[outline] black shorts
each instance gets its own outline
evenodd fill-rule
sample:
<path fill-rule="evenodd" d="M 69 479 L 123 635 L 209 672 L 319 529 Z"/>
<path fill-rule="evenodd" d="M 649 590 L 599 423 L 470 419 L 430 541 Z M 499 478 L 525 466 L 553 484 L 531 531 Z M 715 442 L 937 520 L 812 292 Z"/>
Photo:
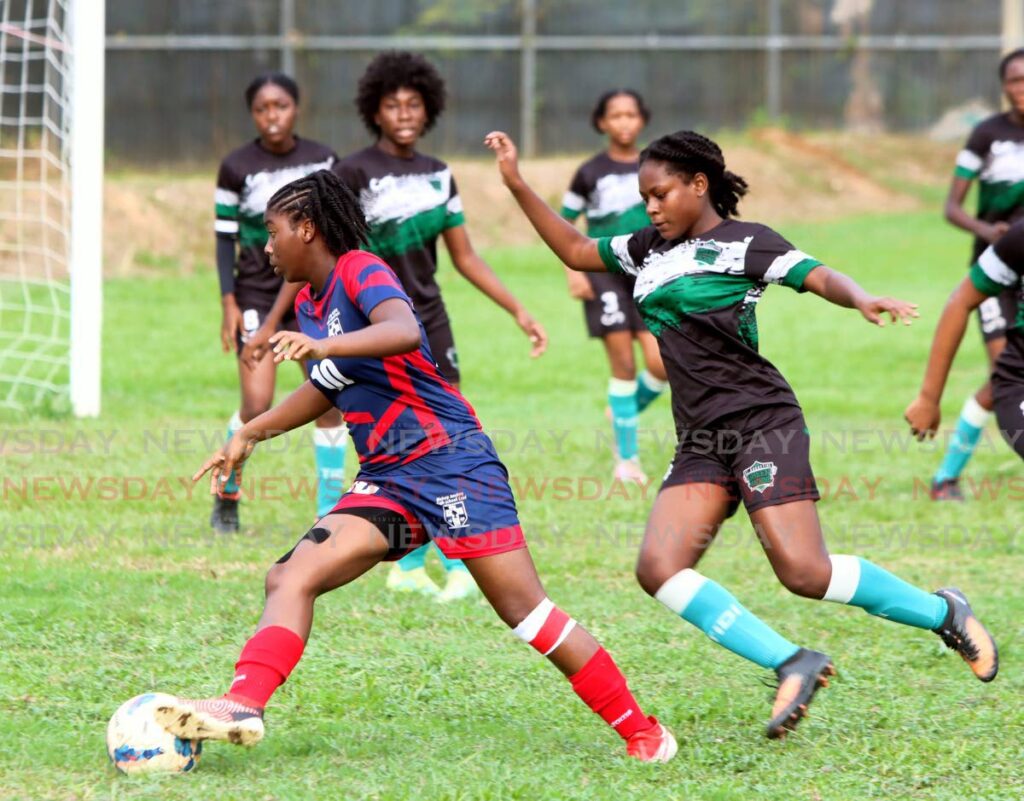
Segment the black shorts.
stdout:
<path fill-rule="evenodd" d="M 458 384 L 460 380 L 460 374 L 457 354 L 450 322 L 445 309 L 441 307 L 439 311 L 431 312 L 421 317 L 428 340 L 429 347 L 441 374 L 449 383 Z"/>
<path fill-rule="evenodd" d="M 996 340 L 1005 338 L 1007 330 L 1014 326 L 1017 310 L 1018 289 L 1014 287 L 984 300 L 977 309 L 978 320 L 983 339 L 986 343 Z"/>
<path fill-rule="evenodd" d="M 598 272 L 586 274 L 594 293 L 596 299 L 583 301 L 585 319 L 589 337 L 602 338 L 611 333 L 620 331 L 641 332 L 647 330 L 633 299 L 633 289 L 634 281 L 631 277 Z"/>
<path fill-rule="evenodd" d="M 1024 460 L 1024 383 L 1016 381 L 1008 381 L 997 374 L 992 377 L 994 409 L 998 425 L 1002 435 L 1010 447 Z"/>
<path fill-rule="evenodd" d="M 675 455 L 660 489 L 684 484 L 709 483 L 727 488 L 730 500 L 728 518 L 735 514 L 741 500 L 749 513 L 761 508 L 802 500 L 816 500 L 820 498 L 809 460 L 809 436 L 801 410 L 797 407 L 774 407 L 759 408 L 726 416 L 707 429 L 686 431 L 680 439 Z"/>
<path fill-rule="evenodd" d="M 236 337 L 237 353 L 240 354 L 243 346 L 251 335 L 260 327 L 273 306 L 275 298 L 269 298 L 255 294 L 249 295 L 236 291 L 236 301 L 242 313 L 242 332 Z M 277 330 L 299 331 L 299 326 L 293 310 L 289 309 L 285 314 Z"/>

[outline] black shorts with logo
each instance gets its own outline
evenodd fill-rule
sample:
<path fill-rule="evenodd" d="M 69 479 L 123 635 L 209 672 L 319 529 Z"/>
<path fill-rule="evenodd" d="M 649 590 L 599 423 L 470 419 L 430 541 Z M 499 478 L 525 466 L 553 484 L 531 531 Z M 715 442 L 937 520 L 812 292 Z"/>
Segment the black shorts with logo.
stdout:
<path fill-rule="evenodd" d="M 1019 291 L 1018 287 L 1014 287 L 994 296 L 989 297 L 980 304 L 977 310 L 978 320 L 983 339 L 986 343 L 1006 337 L 1008 329 L 1014 327 L 1017 311 L 1017 302 Z"/>
<path fill-rule="evenodd" d="M 1024 459 L 1024 343 L 1019 330 L 1010 330 L 1006 347 L 996 363 L 992 376 L 992 382 L 994 409 L 1000 432 L 1006 441 L 1020 457 Z"/>
<path fill-rule="evenodd" d="M 441 374 L 450 384 L 457 385 L 460 380 L 460 375 L 457 353 L 450 321 L 445 308 L 441 305 L 420 315 L 427 337 L 429 347 Z"/>
<path fill-rule="evenodd" d="M 749 513 L 765 507 L 803 500 L 816 500 L 820 498 L 809 459 L 809 436 L 800 407 L 774 406 L 758 408 L 730 415 L 716 421 L 707 429 L 685 431 L 677 445 L 676 452 L 660 489 L 684 484 L 709 483 L 723 487 L 728 491 L 730 500 L 728 518 L 735 514 L 741 500 Z"/>
<path fill-rule="evenodd" d="M 274 304 L 276 297 L 257 292 L 246 292 L 244 287 L 236 287 L 236 301 L 242 314 L 242 331 L 236 336 L 237 354 L 240 354 L 243 346 L 251 335 L 261 326 Z M 299 331 L 299 326 L 292 308 L 285 313 L 278 330 Z"/>
<path fill-rule="evenodd" d="M 639 332 L 647 330 L 633 299 L 633 289 L 634 281 L 631 277 L 600 272 L 594 272 L 586 274 L 596 298 L 583 301 L 587 329 L 590 337 L 601 338 L 612 332 L 622 331 Z"/>

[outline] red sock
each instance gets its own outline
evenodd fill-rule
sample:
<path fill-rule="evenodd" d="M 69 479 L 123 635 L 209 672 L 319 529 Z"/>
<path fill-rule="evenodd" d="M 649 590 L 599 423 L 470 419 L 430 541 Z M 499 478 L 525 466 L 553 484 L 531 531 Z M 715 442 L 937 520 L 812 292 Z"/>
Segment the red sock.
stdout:
<path fill-rule="evenodd" d="M 636 733 L 648 729 L 653 725 L 642 711 L 629 689 L 625 678 L 610 655 L 600 646 L 597 651 L 580 671 L 569 678 L 574 690 L 585 703 L 608 723 L 624 740 Z"/>
<path fill-rule="evenodd" d="M 302 656 L 305 642 L 296 633 L 282 626 L 270 626 L 256 632 L 246 643 L 236 663 L 234 680 L 224 697 L 262 709 L 279 686 L 283 684 Z"/>

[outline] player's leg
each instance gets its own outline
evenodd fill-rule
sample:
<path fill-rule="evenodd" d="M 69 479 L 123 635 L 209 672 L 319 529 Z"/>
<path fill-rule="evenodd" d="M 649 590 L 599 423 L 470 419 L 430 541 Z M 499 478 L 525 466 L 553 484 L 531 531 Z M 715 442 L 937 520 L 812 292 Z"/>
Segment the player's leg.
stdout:
<path fill-rule="evenodd" d="M 276 377 L 276 368 L 271 358 L 265 358 L 251 368 L 240 360 L 237 360 L 241 401 L 240 407 L 228 423 L 227 440 L 245 423 L 268 410 L 272 406 Z M 233 471 L 229 476 L 222 494 L 214 497 L 210 525 L 219 533 L 231 533 L 239 531 L 239 515 L 240 489 L 237 472 Z M 262 319 L 262 311 L 250 308 L 243 311 L 243 324 L 248 334 L 254 332 Z M 244 344 L 244 336 L 240 336 L 236 346 L 239 354 Z"/>
<path fill-rule="evenodd" d="M 617 461 L 613 476 L 618 480 L 645 483 L 647 479 L 641 468 L 639 460 L 637 392 L 638 388 L 632 331 L 623 329 L 605 332 L 602 338 L 611 373 L 608 384 L 607 397 L 610 413 Z M 614 293 L 607 293 L 614 297 Z"/>
<path fill-rule="evenodd" d="M 932 480 L 931 497 L 935 500 L 964 500 L 958 480 L 974 452 L 992 413 L 993 407 L 991 384 L 987 382 L 980 390 L 967 398 L 958 418 L 954 431 L 948 442 L 943 458 Z M 1014 293 L 1005 293 L 985 300 L 978 308 L 978 317 L 988 359 L 990 375 L 997 359 L 1005 347 L 1007 326 L 1012 326 L 1016 308 L 1016 299 Z"/>
<path fill-rule="evenodd" d="M 645 368 L 637 375 L 637 404 L 638 412 L 642 412 L 668 388 L 667 377 L 656 338 L 644 329 L 636 331 L 636 337 L 642 352 Z"/>
<path fill-rule="evenodd" d="M 382 532 L 382 520 L 389 517 L 384 510 L 354 508 L 322 518 L 295 546 L 272 566 L 266 575 L 264 609 L 255 633 L 245 644 L 236 663 L 234 677 L 225 694 L 217 698 L 197 699 L 178 698 L 177 703 L 158 708 L 155 715 L 158 722 L 175 735 L 188 739 L 220 739 L 243 745 L 255 745 L 263 736 L 263 711 L 272 694 L 285 681 L 300 659 L 311 628 L 315 600 L 319 596 L 357 578 L 384 558 L 389 551 L 389 541 Z"/>
<path fill-rule="evenodd" d="M 341 497 L 344 485 L 344 465 L 349 433 L 339 409 L 330 409 L 316 420 L 313 436 L 314 454 L 317 479 L 316 514 L 318 518 L 328 514 Z M 288 330 L 297 330 L 296 318 L 292 317 L 281 326 Z M 305 378 L 310 378 L 304 361 L 299 364 Z"/>
<path fill-rule="evenodd" d="M 977 677 L 983 681 L 992 681 L 998 669 L 998 654 L 994 639 L 974 616 L 962 593 L 957 590 L 945 589 L 930 594 L 910 584 L 881 567 L 863 558 L 846 555 L 830 555 L 825 545 L 815 505 L 812 500 L 802 500 L 752 510 L 750 516 L 774 571 L 783 585 L 797 595 L 856 606 L 877 617 L 935 632 L 965 659 Z"/>
<path fill-rule="evenodd" d="M 589 633 L 549 600 L 536 571 L 531 557 L 525 546 L 506 552 L 466 559 L 466 564 L 484 595 L 500 617 L 516 635 L 549 659 L 569 680 L 576 694 L 626 741 L 628 754 L 644 761 L 667 762 L 675 755 L 677 746 L 672 734 L 653 717 L 646 716 L 628 687 L 625 677 L 612 658 Z"/>

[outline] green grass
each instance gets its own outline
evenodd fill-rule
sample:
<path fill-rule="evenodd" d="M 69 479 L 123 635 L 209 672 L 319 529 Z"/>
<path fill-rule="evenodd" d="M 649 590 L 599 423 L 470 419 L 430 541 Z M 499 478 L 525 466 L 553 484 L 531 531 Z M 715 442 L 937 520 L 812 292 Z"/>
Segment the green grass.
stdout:
<path fill-rule="evenodd" d="M 116 774 L 103 755 L 104 723 L 121 701 L 144 690 L 219 693 L 260 611 L 263 571 L 307 529 L 313 511 L 308 497 L 292 497 L 283 482 L 310 476 L 311 451 L 300 435 L 256 455 L 249 475 L 280 479 L 270 498 L 244 505 L 245 534 L 213 538 L 205 528 L 209 499 L 184 481 L 218 440 L 237 399 L 234 359 L 219 353 L 215 276 L 118 280 L 106 284 L 104 417 L 84 422 L 5 415 L 0 429 L 0 799 L 297 799 L 301 798 L 562 799 L 1011 799 L 1024 795 L 1021 635 L 1024 616 L 1020 460 L 1000 442 L 991 439 L 969 468 L 971 479 L 986 479 L 997 497 L 957 506 L 932 504 L 919 494 L 939 455 L 905 438 L 900 414 L 917 387 L 937 313 L 964 266 L 967 242 L 933 215 L 906 215 L 785 228 L 799 246 L 860 279 L 867 287 L 920 301 L 923 319 L 911 329 L 870 329 L 856 314 L 780 288 L 769 290 L 760 310 L 762 351 L 787 374 L 806 410 L 817 474 L 832 489 L 819 508 L 834 550 L 867 555 L 927 589 L 955 582 L 967 592 L 1002 646 L 1002 673 L 994 685 L 982 685 L 933 635 L 869 618 L 858 610 L 795 599 L 776 583 L 741 511 L 701 567 L 789 637 L 832 654 L 841 673 L 796 734 L 782 744 L 762 738 L 771 693 L 757 681 L 762 672 L 721 649 L 642 594 L 630 573 L 653 492 L 607 497 L 610 462 L 604 438 L 604 360 L 599 345 L 584 340 L 581 310 L 566 295 L 560 269 L 542 248 L 492 252 L 493 264 L 550 329 L 551 350 L 534 364 L 515 326 L 448 270 L 442 276 L 464 367 L 464 386 L 516 478 L 592 477 L 578 497 L 521 497 L 521 517 L 550 596 L 599 636 L 624 668 L 642 704 L 674 728 L 681 751 L 671 766 L 655 767 L 626 761 L 618 739 L 577 700 L 556 670 L 511 636 L 488 608 L 474 604 L 448 608 L 386 593 L 382 568 L 319 601 L 313 636 L 302 663 L 269 708 L 267 741 L 251 751 L 210 744 L 197 772 L 187 776 L 128 778 Z M 944 403 L 947 423 L 985 373 L 977 334 L 972 327 Z M 652 476 L 658 477 L 671 452 L 671 419 L 663 400 L 643 418 L 643 460 Z M 298 370 L 282 371 L 281 391 L 297 383 Z M 77 478 L 85 499 L 60 488 Z"/>

